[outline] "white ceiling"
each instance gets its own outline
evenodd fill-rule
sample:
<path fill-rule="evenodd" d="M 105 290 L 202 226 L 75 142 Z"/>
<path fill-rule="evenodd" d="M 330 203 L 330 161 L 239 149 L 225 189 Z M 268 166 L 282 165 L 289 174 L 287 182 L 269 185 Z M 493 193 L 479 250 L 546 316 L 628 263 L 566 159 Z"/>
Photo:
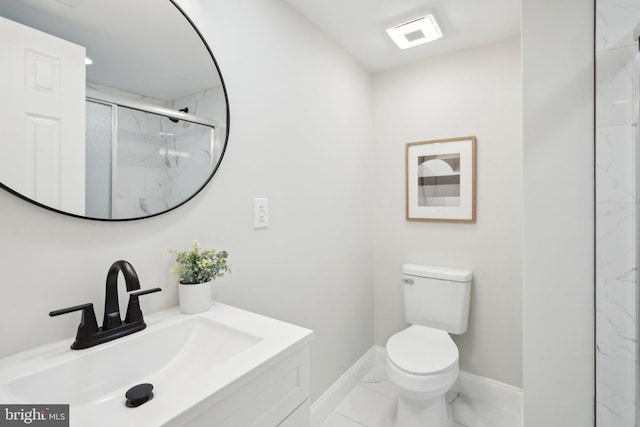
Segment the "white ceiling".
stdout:
<path fill-rule="evenodd" d="M 350 54 L 366 69 L 371 72 L 377 72 L 393 68 L 427 58 L 503 40 L 520 34 L 520 0 L 284 0 L 306 17 Z M 385 29 L 422 15 L 426 11 L 432 12 L 438 21 L 444 35 L 442 39 L 405 50 L 398 49 L 387 35 Z"/>
<path fill-rule="evenodd" d="M 40 0 L 0 1 L 0 16 L 7 17 L 85 46 L 95 62 L 87 69 L 89 81 L 128 90 L 160 99 L 174 99 L 181 95 L 193 93 L 219 84 L 211 58 L 193 30 L 168 1 L 142 0 L 76 1 L 77 5 L 70 7 L 64 4 L 73 0 L 46 1 Z M 339 44 L 370 72 L 377 72 L 438 55 L 490 43 L 517 35 L 520 31 L 520 0 L 284 0 Z M 385 32 L 387 28 L 421 15 L 426 11 L 432 12 L 440 24 L 444 37 L 436 41 L 406 50 L 399 50 Z M 158 29 L 153 35 L 149 34 L 151 29 Z M 150 23 L 141 27 L 140 22 Z"/>

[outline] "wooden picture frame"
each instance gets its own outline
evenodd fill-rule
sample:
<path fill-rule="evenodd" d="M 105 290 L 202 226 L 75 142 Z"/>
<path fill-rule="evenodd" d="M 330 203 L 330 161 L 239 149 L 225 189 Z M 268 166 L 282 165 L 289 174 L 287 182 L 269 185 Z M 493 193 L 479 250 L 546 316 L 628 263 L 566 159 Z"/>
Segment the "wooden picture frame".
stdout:
<path fill-rule="evenodd" d="M 406 144 L 405 184 L 406 188 L 406 219 L 410 221 L 434 221 L 467 222 L 472 223 L 476 221 L 475 197 L 476 193 L 476 181 L 475 176 L 476 136 L 463 137 L 410 143 Z"/>

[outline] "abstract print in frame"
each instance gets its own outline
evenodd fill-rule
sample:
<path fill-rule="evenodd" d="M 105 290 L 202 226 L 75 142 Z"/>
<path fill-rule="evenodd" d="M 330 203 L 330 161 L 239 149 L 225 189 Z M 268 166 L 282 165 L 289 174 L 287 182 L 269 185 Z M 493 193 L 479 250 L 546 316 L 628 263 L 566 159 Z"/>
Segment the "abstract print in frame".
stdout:
<path fill-rule="evenodd" d="M 429 221 L 475 222 L 475 150 L 476 140 L 475 136 L 410 143 L 406 144 L 406 220 Z"/>

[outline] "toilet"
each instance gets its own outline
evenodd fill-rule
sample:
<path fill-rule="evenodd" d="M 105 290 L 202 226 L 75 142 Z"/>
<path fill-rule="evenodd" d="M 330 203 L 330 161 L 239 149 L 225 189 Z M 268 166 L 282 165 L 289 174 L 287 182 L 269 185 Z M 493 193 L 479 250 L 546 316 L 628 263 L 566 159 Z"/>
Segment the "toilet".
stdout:
<path fill-rule="evenodd" d="M 450 427 L 452 422 L 449 408 L 445 400 L 445 394 L 453 385 L 459 374 L 459 352 L 449 334 L 463 334 L 467 330 L 472 275 L 470 271 L 409 264 L 402 267 L 402 278 L 405 306 L 405 317 L 410 326 L 392 336 L 388 341 L 386 346 L 385 369 L 387 376 L 400 389 L 395 427 Z"/>

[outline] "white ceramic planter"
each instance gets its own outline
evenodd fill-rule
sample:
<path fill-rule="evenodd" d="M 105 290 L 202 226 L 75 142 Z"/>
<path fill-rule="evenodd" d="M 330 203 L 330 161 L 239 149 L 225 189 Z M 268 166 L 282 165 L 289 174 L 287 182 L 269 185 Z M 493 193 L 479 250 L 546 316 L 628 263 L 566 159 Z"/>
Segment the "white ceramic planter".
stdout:
<path fill-rule="evenodd" d="M 192 314 L 204 312 L 210 309 L 211 305 L 211 281 L 199 284 L 185 284 L 179 283 L 179 302 L 180 312 L 186 314 Z"/>

